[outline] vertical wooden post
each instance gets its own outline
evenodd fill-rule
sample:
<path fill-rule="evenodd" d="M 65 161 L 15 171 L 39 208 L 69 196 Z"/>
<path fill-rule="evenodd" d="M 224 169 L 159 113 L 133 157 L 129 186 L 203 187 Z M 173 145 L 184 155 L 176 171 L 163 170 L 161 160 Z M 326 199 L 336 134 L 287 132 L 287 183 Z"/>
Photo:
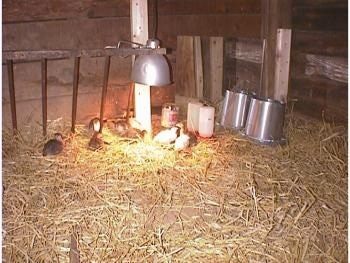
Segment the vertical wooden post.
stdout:
<path fill-rule="evenodd" d="M 278 29 L 277 33 L 276 56 L 275 72 L 274 89 L 274 99 L 278 100 L 282 102 L 287 102 L 288 91 L 289 77 L 290 53 L 291 43 L 291 29 Z"/>
<path fill-rule="evenodd" d="M 194 44 L 194 62 L 196 91 L 196 97 L 200 99 L 203 99 L 203 64 L 202 57 L 201 40 L 200 36 L 195 36 L 193 46 Z"/>
<path fill-rule="evenodd" d="M 46 60 L 45 58 L 41 60 L 41 71 L 42 89 L 42 113 L 43 131 L 43 135 L 46 136 L 47 132 L 47 58 Z"/>
<path fill-rule="evenodd" d="M 193 36 L 177 36 L 176 68 L 176 84 L 177 82 L 176 88 L 177 94 L 184 96 L 193 98 L 197 96 L 196 78 L 197 77 L 196 72 L 195 54 L 194 45 L 195 40 Z"/>
<path fill-rule="evenodd" d="M 237 63 L 236 56 L 236 47 L 237 39 L 233 38 L 229 37 L 231 38 L 225 38 L 224 41 L 224 54 L 223 63 L 224 67 L 223 78 L 223 84 L 224 90 L 232 90 L 236 85 L 236 72 L 237 68 L 236 63 Z"/>
<path fill-rule="evenodd" d="M 79 75 L 80 57 L 75 57 L 74 70 L 73 89 L 72 108 L 72 113 L 71 132 L 74 133 L 75 133 L 75 127 L 77 111 L 77 101 L 78 91 Z"/>
<path fill-rule="evenodd" d="M 223 90 L 222 92 L 223 76 L 223 37 L 210 37 L 210 45 L 209 49 L 210 55 L 210 72 L 211 76 L 210 91 L 210 98 L 213 103 L 222 99 Z"/>
<path fill-rule="evenodd" d="M 276 44 L 277 32 L 278 28 L 291 28 L 292 0 L 262 0 L 261 3 L 262 16 L 261 39 L 266 39 L 266 47 L 264 61 L 264 65 L 262 87 L 262 94 L 259 95 L 266 98 L 274 98 L 274 83 L 275 79 L 274 75 L 275 71 L 276 51 Z"/>
<path fill-rule="evenodd" d="M 148 11 L 147 0 L 130 0 L 131 22 L 131 41 L 143 44 L 145 44 L 148 39 Z M 145 85 L 137 83 L 135 83 L 134 91 L 135 97 L 135 118 L 137 122 L 142 126 L 140 127 L 150 133 L 152 132 L 151 109 L 150 86 Z M 135 59 L 133 56 L 133 61 Z"/>
<path fill-rule="evenodd" d="M 103 83 L 101 99 L 100 112 L 100 131 L 98 132 L 102 133 L 103 126 L 104 120 L 103 122 L 104 116 L 104 110 L 106 97 L 107 91 L 109 74 L 110 64 L 110 56 L 106 56 L 105 59 L 104 72 Z"/>
<path fill-rule="evenodd" d="M 14 80 L 13 61 L 11 60 L 7 60 L 8 77 L 9 85 L 10 104 L 11 108 L 11 112 L 13 131 L 16 132 L 17 130 L 17 119 L 16 108 L 15 93 Z"/>

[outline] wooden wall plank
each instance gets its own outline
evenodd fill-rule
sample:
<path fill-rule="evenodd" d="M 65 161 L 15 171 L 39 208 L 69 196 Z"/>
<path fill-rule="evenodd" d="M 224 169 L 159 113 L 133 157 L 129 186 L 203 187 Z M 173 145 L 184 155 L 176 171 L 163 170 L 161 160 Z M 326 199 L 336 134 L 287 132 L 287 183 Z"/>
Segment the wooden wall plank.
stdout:
<path fill-rule="evenodd" d="M 260 77 L 262 57 L 262 43 L 264 42 L 259 39 L 255 38 L 225 38 L 225 46 L 224 69 L 224 89 L 235 88 L 253 92 L 259 95 L 260 87 Z"/>
<path fill-rule="evenodd" d="M 218 1 L 206 0 L 200 0 L 200 4 L 197 0 L 158 0 L 159 11 L 158 9 L 160 15 L 181 15 L 185 14 L 198 15 L 229 14 L 260 14 L 260 0 L 222 0 Z M 153 5 L 155 0 L 149 2 Z M 149 8 L 153 10 L 152 6 Z"/>
<path fill-rule="evenodd" d="M 176 93 L 179 95 L 189 97 L 196 97 L 195 61 L 194 60 L 194 37 L 190 36 L 178 36 L 178 40 L 176 56 Z"/>
<path fill-rule="evenodd" d="M 292 42 L 293 49 L 299 52 L 318 54 L 333 56 L 339 56 L 348 57 L 348 31 L 336 31 L 338 32 L 330 31 L 307 31 L 293 30 L 293 35 Z"/>
<path fill-rule="evenodd" d="M 237 60 L 236 65 L 236 85 L 241 89 L 251 92 L 255 93 L 260 96 L 259 94 L 260 92 L 260 73 L 261 71 L 260 64 L 252 63 L 248 61 L 241 60 Z"/>
<path fill-rule="evenodd" d="M 291 39 L 291 29 L 278 29 L 277 33 L 276 48 L 276 58 L 275 71 L 274 76 L 275 74 L 274 91 L 274 99 L 281 101 L 286 103 L 287 102 L 289 83 L 289 74 L 290 70 L 289 69 L 290 61 Z"/>
<path fill-rule="evenodd" d="M 210 85 L 211 81 L 210 66 L 210 51 L 209 53 L 210 47 L 210 38 L 208 37 L 201 37 L 202 47 L 203 70 L 203 81 L 204 79 L 203 86 L 203 95 L 206 99 L 210 98 Z"/>
<path fill-rule="evenodd" d="M 347 5 L 347 1 L 341 0 L 293 0 L 293 7 L 299 7 L 303 6 L 312 7 L 318 7 L 322 6 L 323 7 L 328 7 L 341 6 L 346 7 Z"/>
<path fill-rule="evenodd" d="M 2 26 L 3 34 L 3 50 L 32 50 L 55 49 L 89 49 L 102 48 L 108 45 L 116 45 L 121 40 L 126 40 L 130 39 L 130 22 L 129 18 L 119 18 L 117 19 L 109 18 L 97 19 L 68 20 L 58 21 L 36 22 L 13 24 L 6 24 Z"/>
<path fill-rule="evenodd" d="M 3 5 L 3 48 L 10 50 L 34 49 L 38 50 L 49 49 L 94 49 L 117 44 L 119 40 L 129 40 L 131 35 L 130 22 L 130 0 L 99 0 L 65 1 L 61 0 L 49 1 L 32 0 L 28 1 L 12 0 L 4 0 Z M 214 36 L 245 37 L 260 37 L 261 10 L 260 0 L 201 0 L 200 6 L 197 0 L 158 0 L 158 37 L 161 41 L 162 47 L 166 47 L 173 52 L 167 55 L 173 69 L 174 76 L 176 76 L 176 43 L 178 35 Z M 73 62 L 68 66 L 64 63 L 54 62 L 48 61 L 48 82 L 49 98 L 58 97 L 68 99 L 71 93 Z M 82 59 L 81 64 L 79 88 L 79 102 L 82 94 L 89 94 L 96 97 L 99 102 L 102 70 L 102 63 L 97 59 Z M 38 82 L 35 69 L 28 63 L 24 71 L 27 77 L 21 73 L 16 75 L 17 98 L 28 102 L 37 95 Z M 131 67 L 129 58 L 112 58 L 109 89 L 123 89 L 128 87 Z M 152 96 L 152 104 L 161 105 L 161 101 L 171 101 L 174 97 L 175 85 L 163 87 L 155 102 Z M 149 0 L 150 30 L 154 19 L 153 0 Z M 106 112 L 111 109 L 111 113 L 119 110 L 113 102 L 114 97 L 105 104 L 111 103 L 112 108 L 106 108 Z M 7 91 L 7 82 L 3 79 L 4 95 Z M 151 93 L 159 88 L 153 87 Z M 82 99 L 82 103 L 88 103 L 87 100 Z M 77 117 L 82 118 L 78 112 Z M 56 67 L 50 66 L 57 63 Z M 82 106 L 78 105 L 78 111 Z"/>
<path fill-rule="evenodd" d="M 223 95 L 223 53 L 224 55 L 223 46 L 223 37 L 210 37 L 209 51 L 210 53 L 210 72 L 211 76 L 210 89 L 210 97 L 209 97 L 212 102 L 217 102 L 221 100 Z"/>
<path fill-rule="evenodd" d="M 222 37 L 202 37 L 202 47 L 203 69 L 203 77 L 204 81 L 203 86 L 204 87 L 203 94 L 204 97 L 212 102 L 216 102 L 222 99 L 222 97 L 226 88 L 223 84 L 223 77 L 224 55 L 224 41 Z"/>
<path fill-rule="evenodd" d="M 215 36 L 235 37 L 260 38 L 260 33 L 261 15 L 251 15 L 247 16 L 241 15 L 233 15 L 229 14 L 220 16 L 210 15 L 206 16 L 190 15 L 160 16 L 159 19 L 158 35 L 164 46 L 172 49 L 176 49 L 176 36 L 181 35 L 186 35 L 206 37 Z"/>
<path fill-rule="evenodd" d="M 204 98 L 203 97 L 203 63 L 202 56 L 201 39 L 199 36 L 195 36 L 194 39 L 194 57 L 195 79 L 196 93 L 196 97 L 200 99 Z"/>
<path fill-rule="evenodd" d="M 84 18 L 122 17 L 129 17 L 130 13 L 129 4 L 130 0 L 102 0 L 84 0 L 80 1 L 70 0 L 43 1 L 37 0 L 24 1 L 18 0 L 3 0 L 3 23 L 9 23 L 20 22 L 58 20 Z M 158 12 L 159 16 L 186 15 L 211 15 L 215 14 L 220 15 L 234 14 L 245 15 L 260 14 L 260 0 L 222 0 L 218 1 L 206 0 L 201 0 L 199 5 L 197 0 L 157 0 L 158 4 Z M 149 8 L 149 15 L 153 17 L 155 0 L 150 0 L 148 4 Z M 151 22 L 154 19 L 150 18 Z"/>
<path fill-rule="evenodd" d="M 312 6 L 305 8 L 306 7 L 296 8 L 298 7 L 293 8 L 293 25 L 294 29 L 299 30 L 311 30 L 316 31 L 320 30 L 325 31 L 344 31 L 344 25 L 347 24 L 348 16 L 348 12 L 346 8 L 342 7 L 318 7 Z"/>
<path fill-rule="evenodd" d="M 148 34 L 148 4 L 147 0 L 130 0 L 130 6 L 131 37 L 131 41 L 138 43 L 145 44 L 149 37 Z M 134 92 L 134 99 L 135 117 L 136 121 L 141 125 L 135 128 L 143 129 L 149 132 L 152 132 L 151 107 L 150 86 L 141 84 L 139 83 L 135 83 Z"/>
<path fill-rule="evenodd" d="M 266 40 L 266 48 L 265 53 L 263 74 L 262 89 L 261 97 L 273 97 L 274 89 L 274 72 L 275 64 L 276 48 L 277 28 L 291 28 L 292 2 L 291 0 L 262 0 L 261 5 L 262 3 L 262 38 Z"/>
<path fill-rule="evenodd" d="M 230 90 L 235 87 L 236 83 L 236 46 L 237 40 L 234 38 L 224 38 L 224 48 L 223 69 L 223 89 L 226 90 Z"/>
<path fill-rule="evenodd" d="M 334 82 L 320 77 L 314 78 L 294 78 L 291 80 L 291 84 L 294 88 L 290 90 L 290 98 L 295 101 L 295 109 L 305 114 L 318 118 L 325 118 L 325 120 L 334 121 L 345 123 L 347 122 L 348 102 L 347 103 L 348 93 L 347 84 Z"/>
<path fill-rule="evenodd" d="M 291 76 L 290 98 L 297 101 L 296 108 L 303 113 L 325 119 L 346 122 L 348 117 L 347 110 L 347 83 L 343 83 L 327 78 L 332 76 L 326 76 L 329 74 L 337 73 L 337 65 L 318 69 L 316 64 L 312 65 L 311 61 L 307 59 L 307 56 L 319 58 L 325 58 L 330 61 L 342 60 L 347 62 L 348 50 L 348 33 L 347 22 L 348 2 L 339 0 L 293 0 L 293 32 Z M 339 80 L 345 81 L 344 73 Z"/>

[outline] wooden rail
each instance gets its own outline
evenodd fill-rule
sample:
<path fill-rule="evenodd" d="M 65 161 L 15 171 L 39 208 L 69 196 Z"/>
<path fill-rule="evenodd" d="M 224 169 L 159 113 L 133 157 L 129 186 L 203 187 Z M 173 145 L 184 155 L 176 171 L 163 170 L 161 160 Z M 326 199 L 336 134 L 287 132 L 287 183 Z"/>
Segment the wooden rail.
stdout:
<path fill-rule="evenodd" d="M 3 51 L 2 54 L 3 63 L 7 64 L 8 73 L 11 114 L 13 130 L 15 133 L 17 130 L 17 120 L 15 95 L 14 74 L 13 66 L 14 62 L 19 63 L 30 61 L 41 61 L 42 95 L 42 110 L 43 134 L 45 137 L 47 130 L 47 60 L 75 58 L 74 66 L 72 110 L 71 130 L 74 134 L 76 119 L 79 76 L 79 70 L 80 58 L 85 57 L 105 57 L 106 64 L 105 62 L 100 112 L 101 126 L 102 129 L 102 122 L 104 111 L 105 96 L 107 89 L 110 64 L 110 56 L 117 56 L 124 58 L 134 55 L 166 54 L 166 49 L 164 48 L 155 49 L 137 48 L 127 48 L 107 47 L 109 48 L 88 50 L 89 49 L 75 50 L 39 50 L 17 51 Z"/>
<path fill-rule="evenodd" d="M 4 61 L 11 60 L 19 62 L 40 60 L 43 59 L 62 59 L 76 57 L 97 57 L 114 56 L 127 57 L 133 55 L 139 55 L 162 54 L 166 54 L 166 49 L 164 48 L 155 49 L 137 48 L 106 48 L 102 49 L 98 49 L 66 50 L 39 50 L 17 51 L 2 51 L 2 60 Z"/>

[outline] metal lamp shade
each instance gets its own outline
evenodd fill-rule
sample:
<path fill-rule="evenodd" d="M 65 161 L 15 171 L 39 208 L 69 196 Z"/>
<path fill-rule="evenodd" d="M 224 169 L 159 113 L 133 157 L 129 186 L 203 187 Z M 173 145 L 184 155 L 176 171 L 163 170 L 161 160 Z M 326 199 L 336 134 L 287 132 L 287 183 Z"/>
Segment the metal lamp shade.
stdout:
<path fill-rule="evenodd" d="M 131 79 L 136 82 L 142 84 L 152 86 L 159 86 L 166 85 L 171 83 L 170 78 L 170 72 L 168 63 L 166 59 L 163 55 L 155 54 L 150 55 L 141 55 L 137 57 L 134 63 L 132 70 Z"/>

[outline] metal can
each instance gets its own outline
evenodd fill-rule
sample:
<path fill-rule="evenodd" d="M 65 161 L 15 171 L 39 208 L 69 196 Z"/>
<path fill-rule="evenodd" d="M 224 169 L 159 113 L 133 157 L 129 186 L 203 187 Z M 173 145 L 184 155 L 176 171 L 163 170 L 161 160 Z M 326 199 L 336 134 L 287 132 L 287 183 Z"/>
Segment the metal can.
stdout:
<path fill-rule="evenodd" d="M 179 108 L 176 104 L 172 103 L 165 103 L 162 108 L 162 113 L 161 124 L 162 126 L 167 128 L 175 126 L 178 122 L 178 116 Z"/>

